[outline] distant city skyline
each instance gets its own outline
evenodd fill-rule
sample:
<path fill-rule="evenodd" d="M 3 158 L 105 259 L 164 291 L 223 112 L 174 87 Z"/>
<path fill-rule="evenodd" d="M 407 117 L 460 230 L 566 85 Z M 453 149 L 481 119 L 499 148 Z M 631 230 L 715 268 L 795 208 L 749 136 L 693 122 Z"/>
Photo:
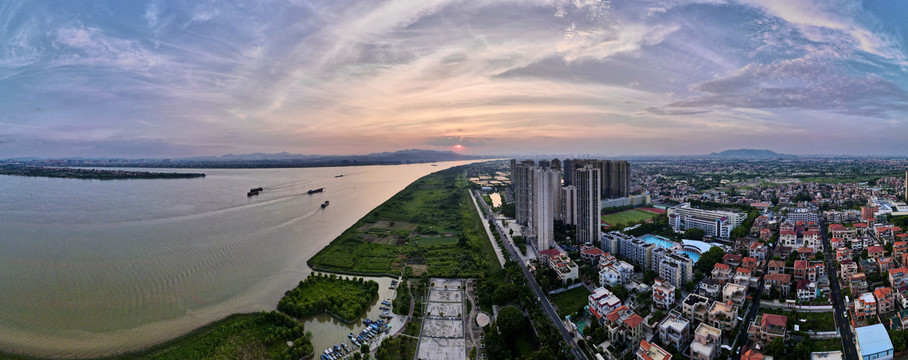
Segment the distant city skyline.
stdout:
<path fill-rule="evenodd" d="M 307 154 L 348 155 L 418 148 L 486 155 L 504 154 L 695 155 L 741 148 L 767 149 L 788 154 L 908 155 L 908 43 L 907 2 L 745 0 L 483 1 L 466 2 L 440 1 L 313 1 L 211 2 L 115 1 L 84 3 L 65 1 L 10 1 L 0 4 L 0 109 L 0 156 L 165 158 L 284 152 Z"/>

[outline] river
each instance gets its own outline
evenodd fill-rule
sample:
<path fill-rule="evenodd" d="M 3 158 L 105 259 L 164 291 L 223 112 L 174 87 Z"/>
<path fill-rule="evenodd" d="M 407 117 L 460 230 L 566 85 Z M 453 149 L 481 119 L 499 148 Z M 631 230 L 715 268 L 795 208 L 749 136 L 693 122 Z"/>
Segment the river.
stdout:
<path fill-rule="evenodd" d="M 204 169 L 206 178 L 108 181 L 0 176 L 0 326 L 0 350 L 46 356 L 89 357 L 140 349 L 175 337 L 233 313 L 274 309 L 281 296 L 311 272 L 304 262 L 360 218 L 418 178 L 464 162 L 440 162 L 437 167 L 426 164 L 387 166 L 274 169 Z M 352 328 L 324 315 L 305 321 L 317 351 L 344 339 Z M 136 169 L 167 172 L 199 172 L 199 169 Z M 249 188 L 265 187 L 260 196 L 246 197 Z M 308 195 L 306 190 L 324 187 L 323 193 Z M 386 291 L 390 279 L 381 279 L 381 293 Z M 318 205 L 329 199 L 331 204 L 323 209 Z M 371 308 L 369 316 L 375 317 L 378 308 Z"/>

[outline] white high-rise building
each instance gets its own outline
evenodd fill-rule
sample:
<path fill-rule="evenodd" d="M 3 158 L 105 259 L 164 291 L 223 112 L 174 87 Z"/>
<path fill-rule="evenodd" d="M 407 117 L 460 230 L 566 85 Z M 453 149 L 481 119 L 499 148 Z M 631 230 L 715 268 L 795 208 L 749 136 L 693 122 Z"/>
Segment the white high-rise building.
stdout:
<path fill-rule="evenodd" d="M 555 198 L 560 196 L 560 192 L 553 191 L 560 188 L 552 185 L 555 184 L 560 184 L 560 172 L 549 169 L 536 168 L 533 172 L 532 203 L 532 207 L 530 219 L 530 226 L 535 236 L 536 242 L 535 244 L 538 251 L 546 250 L 552 247 L 554 240 L 553 224 L 555 212 Z"/>
<path fill-rule="evenodd" d="M 583 167 L 576 169 L 573 176 L 573 184 L 576 188 L 577 197 L 576 210 L 576 232 L 577 242 L 598 244 L 601 231 L 600 204 L 600 182 L 601 178 L 599 169 L 589 165 Z"/>
<path fill-rule="evenodd" d="M 528 225 L 531 216 L 532 200 L 532 195 L 533 177 L 535 166 L 532 160 L 526 160 L 514 165 L 515 169 L 512 181 L 514 182 L 516 219 L 520 225 Z"/>
<path fill-rule="evenodd" d="M 576 225 L 577 221 L 576 211 L 577 195 L 576 187 L 572 185 L 569 185 L 561 188 L 561 219 L 565 225 Z"/>

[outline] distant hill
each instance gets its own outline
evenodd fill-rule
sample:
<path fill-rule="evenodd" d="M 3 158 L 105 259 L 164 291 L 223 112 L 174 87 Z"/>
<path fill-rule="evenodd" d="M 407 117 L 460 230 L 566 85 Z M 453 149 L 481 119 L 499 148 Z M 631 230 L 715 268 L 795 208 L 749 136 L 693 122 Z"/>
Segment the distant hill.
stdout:
<path fill-rule="evenodd" d="M 460 154 L 452 151 L 442 151 L 414 149 L 376 153 L 361 155 L 315 155 L 293 154 L 285 152 L 273 153 L 229 154 L 221 156 L 211 156 L 170 159 L 49 159 L 17 160 L 24 163 L 43 166 L 81 166 L 104 167 L 178 167 L 201 168 L 264 168 L 297 167 L 349 166 L 360 165 L 386 165 L 479 159 L 488 158 L 487 156 L 477 156 Z"/>
<path fill-rule="evenodd" d="M 713 157 L 734 158 L 769 158 L 792 157 L 795 155 L 777 153 L 773 151 L 765 149 L 735 149 L 731 150 L 727 150 L 717 153 L 713 152 L 707 156 Z"/>
<path fill-rule="evenodd" d="M 410 149 L 391 152 L 372 153 L 363 155 L 317 155 L 293 154 L 285 152 L 277 153 L 228 154 L 221 156 L 195 157 L 176 159 L 173 161 L 215 161 L 219 162 L 232 161 L 243 161 L 294 160 L 347 160 L 370 161 L 399 161 L 420 162 L 443 161 L 475 159 L 482 157 L 461 154 L 451 151 L 421 150 L 423 149 Z"/>

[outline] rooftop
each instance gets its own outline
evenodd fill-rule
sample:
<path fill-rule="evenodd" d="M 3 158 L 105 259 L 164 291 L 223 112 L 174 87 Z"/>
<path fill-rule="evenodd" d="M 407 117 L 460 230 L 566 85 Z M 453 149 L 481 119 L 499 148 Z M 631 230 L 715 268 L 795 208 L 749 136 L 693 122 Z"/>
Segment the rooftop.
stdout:
<path fill-rule="evenodd" d="M 862 357 L 888 351 L 893 351 L 893 345 L 885 327 L 882 323 L 868 326 L 855 328 L 856 333 L 856 337 Z"/>

